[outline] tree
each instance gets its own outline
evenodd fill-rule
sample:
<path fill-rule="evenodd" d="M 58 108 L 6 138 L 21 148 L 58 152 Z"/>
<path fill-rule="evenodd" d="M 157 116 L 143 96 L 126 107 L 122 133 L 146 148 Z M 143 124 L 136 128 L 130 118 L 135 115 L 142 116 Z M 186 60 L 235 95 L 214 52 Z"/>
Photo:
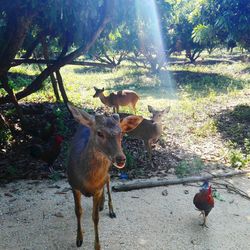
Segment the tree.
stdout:
<path fill-rule="evenodd" d="M 194 28 L 197 25 L 191 20 L 190 16 L 192 12 L 195 8 L 195 2 L 193 2 L 185 0 L 181 0 L 175 5 L 174 6 L 174 21 L 172 26 L 173 40 L 177 42 L 178 40 L 181 47 L 179 50 L 185 50 L 186 52 L 186 57 L 193 63 L 199 57 L 200 53 L 204 50 L 204 46 L 194 41 L 192 36 Z"/>
<path fill-rule="evenodd" d="M 221 32 L 225 32 L 228 34 L 228 38 L 232 39 L 237 42 L 244 48 L 250 51 L 250 1 L 246 0 L 235 0 L 233 1 L 229 0 L 214 0 L 216 7 L 217 7 L 216 26 Z"/>
<path fill-rule="evenodd" d="M 6 91 L 7 95 L 0 98 L 0 104 L 12 101 L 20 111 L 17 101 L 25 97 L 42 88 L 42 84 L 45 79 L 54 72 L 58 73 L 60 68 L 86 52 L 91 48 L 110 20 L 110 13 L 112 13 L 113 4 L 113 0 L 104 0 L 94 1 L 88 0 L 84 1 L 78 0 L 72 1 L 66 0 L 62 1 L 52 0 L 41 1 L 35 0 L 15 0 L 10 3 L 1 4 L 0 29 L 1 38 L 0 39 L 1 44 L 0 57 L 0 79 L 2 86 Z M 49 47 L 55 60 L 53 64 L 49 64 L 33 82 L 23 90 L 19 92 L 15 95 L 10 87 L 8 83 L 8 71 L 14 65 L 13 60 L 18 54 L 25 58 L 29 58 L 38 46 L 45 39 L 50 40 Z M 53 51 L 52 44 L 56 43 L 56 50 Z"/>

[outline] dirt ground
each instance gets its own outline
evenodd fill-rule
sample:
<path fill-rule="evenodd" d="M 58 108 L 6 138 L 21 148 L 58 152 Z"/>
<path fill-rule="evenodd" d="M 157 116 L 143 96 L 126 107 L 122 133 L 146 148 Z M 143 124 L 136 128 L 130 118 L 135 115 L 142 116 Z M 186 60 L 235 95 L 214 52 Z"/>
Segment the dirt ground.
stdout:
<path fill-rule="evenodd" d="M 100 216 L 100 238 L 102 249 L 117 250 L 130 250 L 203 249 L 210 250 L 223 249 L 250 249 L 250 201 L 234 193 L 230 193 L 224 189 L 217 189 L 223 201 L 215 200 L 215 206 L 208 218 L 208 228 L 202 228 L 198 225 L 203 219 L 199 216 L 199 212 L 195 210 L 192 202 L 194 194 L 199 190 L 198 186 L 189 186 L 178 185 L 172 186 L 138 190 L 129 192 L 113 193 L 113 201 L 117 217 L 116 219 L 109 219 L 107 205 Z M 21 249 L 25 250 L 52 249 L 77 249 L 75 244 L 76 230 L 76 220 L 74 212 L 73 196 L 65 179 L 58 182 L 46 181 L 25 181 L 11 182 L 0 188 L 0 249 Z M 88 198 L 83 198 L 84 216 L 83 223 L 85 232 L 83 246 L 79 249 L 93 250 L 94 233 L 93 224 L 91 218 L 92 200 Z M 250 180 L 246 177 L 236 177 L 228 180 L 239 188 L 250 194 Z M 163 190 L 167 190 L 167 196 L 162 195 Z"/>

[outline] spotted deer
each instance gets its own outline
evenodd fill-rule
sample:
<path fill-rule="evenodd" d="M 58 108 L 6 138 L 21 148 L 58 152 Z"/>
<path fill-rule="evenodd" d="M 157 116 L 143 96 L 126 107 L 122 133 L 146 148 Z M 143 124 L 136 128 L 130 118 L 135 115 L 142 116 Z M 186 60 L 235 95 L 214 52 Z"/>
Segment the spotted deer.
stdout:
<path fill-rule="evenodd" d="M 104 96 L 104 88 L 100 89 L 94 87 L 95 91 L 95 93 L 93 97 L 95 98 L 99 97 L 102 103 L 106 105 L 106 106 L 113 107 L 113 111 L 118 113 L 119 111 L 119 106 L 131 106 L 135 113 L 136 113 L 136 104 L 139 99 L 139 97 L 137 93 L 133 91 L 129 90 L 122 90 L 111 94 L 107 96 Z"/>
<path fill-rule="evenodd" d="M 163 115 L 169 112 L 170 108 L 171 107 L 168 107 L 163 110 L 159 111 L 155 110 L 152 106 L 148 105 L 148 111 L 152 114 L 152 118 L 150 119 L 146 119 L 144 118 L 142 122 L 133 130 L 127 133 L 130 136 L 139 139 L 143 140 L 144 144 L 149 156 L 150 161 L 152 157 L 152 144 L 157 142 L 162 133 L 162 119 Z M 127 117 L 128 114 L 121 114 L 121 118 Z"/>
<path fill-rule="evenodd" d="M 110 182 L 109 169 L 112 164 L 116 167 L 120 169 L 125 166 L 126 159 L 121 146 L 122 135 L 126 132 L 128 132 L 137 127 L 143 118 L 139 116 L 129 116 L 120 121 L 119 115 L 115 114 L 110 116 L 104 115 L 91 115 L 80 109 L 68 103 L 68 106 L 74 118 L 80 125 L 73 138 L 69 156 L 68 169 L 68 181 L 72 188 L 75 204 L 75 212 L 77 219 L 77 233 L 76 244 L 78 248 L 82 245 L 83 237 L 83 233 L 81 225 L 82 210 L 81 203 L 81 196 L 82 194 L 87 197 L 93 197 L 93 205 L 92 218 L 94 223 L 95 239 L 95 250 L 101 249 L 100 247 L 98 230 L 99 214 L 99 210 L 103 210 L 104 200 L 104 187 L 106 183 L 108 194 L 109 217 L 116 218 L 113 208 L 110 191 Z"/>

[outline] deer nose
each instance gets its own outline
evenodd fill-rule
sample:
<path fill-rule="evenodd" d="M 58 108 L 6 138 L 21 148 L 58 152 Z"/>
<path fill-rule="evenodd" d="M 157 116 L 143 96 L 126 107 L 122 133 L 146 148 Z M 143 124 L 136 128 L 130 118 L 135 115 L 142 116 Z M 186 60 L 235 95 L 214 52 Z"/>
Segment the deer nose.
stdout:
<path fill-rule="evenodd" d="M 125 165 L 126 159 L 125 155 L 120 155 L 115 158 L 115 161 L 114 165 L 118 168 L 123 168 Z"/>

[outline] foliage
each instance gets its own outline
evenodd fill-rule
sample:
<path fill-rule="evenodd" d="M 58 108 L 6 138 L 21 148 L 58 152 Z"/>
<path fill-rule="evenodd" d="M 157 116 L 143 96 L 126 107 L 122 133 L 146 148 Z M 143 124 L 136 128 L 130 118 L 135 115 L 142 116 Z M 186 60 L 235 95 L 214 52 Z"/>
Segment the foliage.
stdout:
<path fill-rule="evenodd" d="M 205 166 L 201 159 L 197 158 L 196 158 L 191 161 L 192 162 L 185 160 L 181 161 L 177 166 L 175 172 L 176 174 L 179 178 L 184 177 L 190 175 L 198 174 Z"/>
<path fill-rule="evenodd" d="M 126 168 L 131 169 L 137 168 L 136 167 L 136 163 L 134 158 L 133 155 L 126 150 L 124 150 L 124 152 L 126 156 Z"/>
<path fill-rule="evenodd" d="M 233 0 L 235 1 L 227 0 L 215 0 L 216 7 L 218 8 L 216 19 L 216 25 L 220 31 L 228 33 L 228 37 L 230 37 L 239 43 L 243 47 L 250 50 L 250 2 L 247 0 Z"/>
<path fill-rule="evenodd" d="M 12 139 L 12 135 L 10 130 L 6 128 L 0 128 L 0 145 L 2 144 L 6 144 L 6 142 L 9 143 Z"/>
<path fill-rule="evenodd" d="M 241 169 L 242 168 L 246 167 L 247 165 L 250 161 L 250 155 L 247 155 L 243 154 L 241 150 L 237 149 L 234 149 L 230 151 L 230 162 L 232 166 L 232 167 Z"/>

